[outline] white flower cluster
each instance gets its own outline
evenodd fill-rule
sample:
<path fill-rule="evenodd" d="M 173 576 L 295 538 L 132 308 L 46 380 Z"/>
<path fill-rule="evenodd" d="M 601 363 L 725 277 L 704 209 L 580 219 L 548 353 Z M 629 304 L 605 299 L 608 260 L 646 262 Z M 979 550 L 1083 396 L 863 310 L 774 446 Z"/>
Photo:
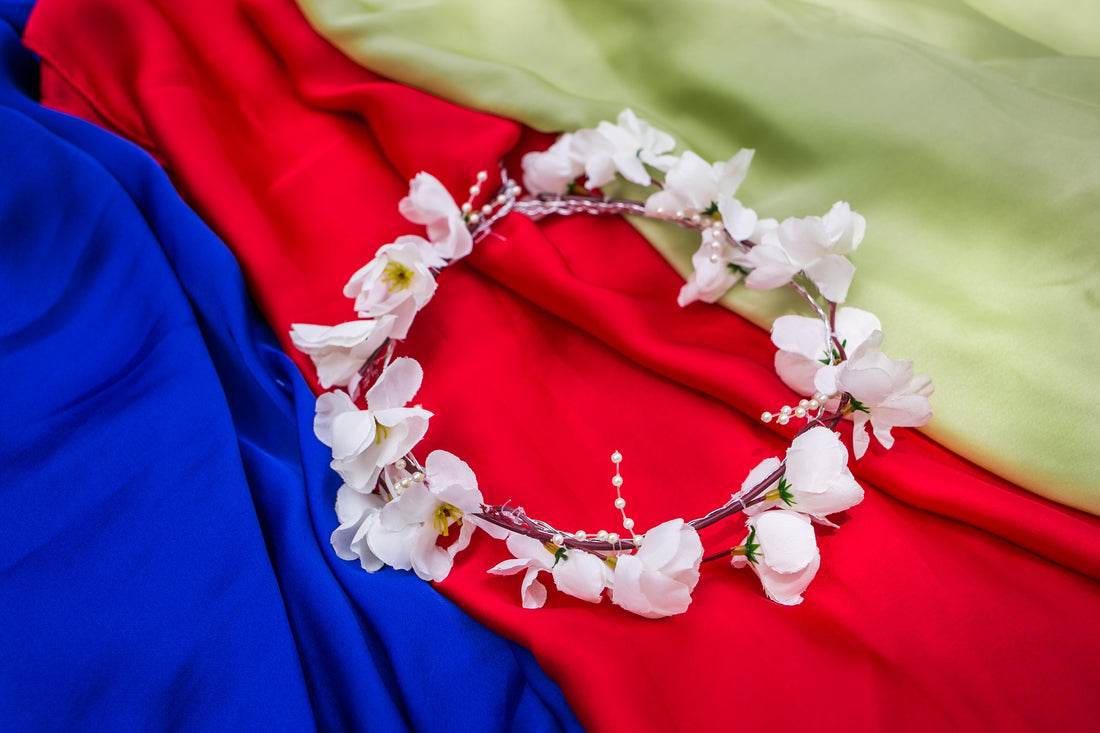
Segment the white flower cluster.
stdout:
<path fill-rule="evenodd" d="M 844 417 L 854 420 L 853 450 L 857 459 L 868 449 L 871 431 L 884 448 L 893 445 L 892 427 L 924 425 L 930 418 L 931 380 L 914 374 L 911 362 L 890 360 L 881 353 L 882 326 L 874 315 L 854 308 L 836 308 L 846 298 L 855 268 L 846 257 L 864 238 L 865 220 L 840 201 L 822 217 L 761 219 L 735 197 L 754 153 L 743 149 L 728 160 L 711 164 L 689 151 L 673 156 L 674 140 L 626 110 L 612 123 L 564 135 L 546 151 L 524 156 L 524 184 L 538 199 L 517 201 L 519 190 L 506 176 L 495 201 L 474 212 L 472 203 L 487 175 L 480 173 L 469 202 L 460 207 L 436 178 L 418 173 L 398 209 L 409 221 L 425 226 L 427 237 L 403 236 L 382 248 L 343 288 L 361 318 L 331 327 L 295 323 L 290 334 L 294 345 L 311 356 L 325 392 L 318 398 L 314 431 L 332 451 L 332 468 L 344 479 L 335 504 L 339 523 L 330 540 L 338 556 L 373 572 L 385 566 L 410 570 L 426 580 L 444 580 L 477 527 L 506 542 L 512 557 L 488 571 L 499 576 L 523 573 L 520 591 L 524 608 L 542 607 L 548 594 L 538 575 L 548 573 L 558 591 L 588 602 L 610 601 L 638 615 L 657 619 L 687 610 L 704 561 L 698 528 L 743 512 L 747 535 L 730 553 L 734 567 L 752 566 L 770 599 L 787 606 L 798 603 L 821 564 L 813 523 L 832 525 L 828 517 L 860 503 L 864 494 L 848 467 L 849 452 L 834 428 Z M 818 317 L 783 316 L 773 326 L 777 373 L 804 400 L 761 418 L 784 425 L 796 418 L 806 419 L 783 458 L 768 458 L 753 469 L 727 504 L 699 520 L 671 519 L 639 535 L 623 510 L 624 539 L 607 531 L 563 533 L 513 507 L 486 505 L 470 466 L 446 451 L 433 451 L 421 467 L 411 452 L 426 432 L 431 413 L 411 403 L 424 377 L 420 365 L 410 358 L 391 359 L 394 344 L 405 337 L 415 317 L 434 295 L 438 271 L 471 251 L 475 238 L 509 210 L 545 215 L 547 199 L 555 202 L 554 212 L 631 210 L 701 231 L 702 246 L 692 259 L 696 271 L 680 291 L 679 304 L 716 300 L 744 276 L 747 286 L 764 289 L 790 285 L 812 306 Z M 659 187 L 643 202 L 610 202 L 598 196 L 564 194 L 605 185 L 618 175 L 636 184 Z M 617 471 L 612 483 L 618 492 L 623 480 Z"/>

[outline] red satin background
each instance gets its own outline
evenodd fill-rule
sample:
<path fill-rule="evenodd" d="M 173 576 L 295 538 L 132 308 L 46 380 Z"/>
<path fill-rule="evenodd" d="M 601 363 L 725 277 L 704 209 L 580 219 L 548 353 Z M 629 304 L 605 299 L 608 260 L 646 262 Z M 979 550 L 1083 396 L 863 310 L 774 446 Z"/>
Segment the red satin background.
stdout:
<path fill-rule="evenodd" d="M 1061 730 L 1094 722 L 1100 663 L 1100 521 L 1021 491 L 914 433 L 902 431 L 892 452 L 875 448 L 853 468 L 868 494 L 835 531 L 818 531 L 823 567 L 798 608 L 768 603 L 752 573 L 709 563 L 687 614 L 655 622 L 551 593 L 546 609 L 528 612 L 519 606 L 519 579 L 489 576 L 484 571 L 508 555 L 502 544 L 477 538 L 440 590 L 476 617 L 533 650 L 590 730 L 875 729 Z M 465 260 L 442 274 L 438 292 L 399 351 L 422 362 L 427 376 L 417 400 L 436 414 L 421 452 L 444 447 L 471 464 L 489 501 L 509 501 L 558 526 L 617 529 L 609 453 L 621 450 L 628 511 L 642 529 L 672 516 L 697 517 L 724 501 L 758 460 L 783 453 L 793 429 L 762 425 L 755 417 L 794 398 L 774 374 L 768 334 L 717 306 L 676 307 L 680 279 L 625 221 L 580 218 L 532 222 L 514 215 Z M 463 109 L 360 69 L 313 33 L 291 0 L 159 2 L 40 0 L 27 31 L 27 44 L 43 57 L 43 101 L 95 121 L 143 145 L 165 165 L 184 195 L 237 254 L 256 300 L 284 342 L 291 322 L 334 324 L 355 317 L 341 286 L 378 246 L 417 228 L 399 217 L 396 205 L 416 171 L 430 170 L 461 200 L 478 170 L 493 170 L 501 157 L 518 174 L 518 152 L 550 142 L 512 122 Z M 709 552 L 743 535 L 730 523 L 702 534 Z M 464 668 L 433 684 L 461 684 Z M 311 364 L 290 350 L 311 380 Z"/>

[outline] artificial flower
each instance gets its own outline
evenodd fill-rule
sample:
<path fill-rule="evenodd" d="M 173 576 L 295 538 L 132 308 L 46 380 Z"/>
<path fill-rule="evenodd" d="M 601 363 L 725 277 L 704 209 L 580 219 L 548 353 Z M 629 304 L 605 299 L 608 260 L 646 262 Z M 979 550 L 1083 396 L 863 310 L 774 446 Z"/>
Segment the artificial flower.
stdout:
<path fill-rule="evenodd" d="M 358 397 L 362 376 L 360 372 L 367 359 L 379 349 L 390 336 L 396 318 L 390 314 L 376 319 L 362 319 L 329 327 L 310 324 L 292 324 L 290 335 L 292 342 L 297 349 L 309 355 L 315 366 L 320 383 L 325 390 L 337 386 L 344 387 L 353 399 Z"/>
<path fill-rule="evenodd" d="M 647 216 L 664 217 L 677 213 L 687 216 L 704 213 L 712 209 L 720 211 L 724 199 L 732 199 L 747 173 L 754 151 L 743 149 L 726 161 L 710 164 L 692 151 L 686 151 L 668 168 L 663 189 L 649 196 L 645 203 Z M 735 211 L 731 204 L 725 203 L 729 211 Z M 745 238 L 730 234 L 739 240 Z"/>
<path fill-rule="evenodd" d="M 786 285 L 798 272 L 804 272 L 826 299 L 838 303 L 845 301 L 855 268 L 844 256 L 857 248 L 864 236 L 865 220 L 861 215 L 851 211 L 847 202 L 837 202 L 824 217 L 788 218 L 773 229 L 769 228 L 748 254 L 748 261 L 753 269 L 745 283 L 753 289 L 770 289 Z"/>
<path fill-rule="evenodd" d="M 524 173 L 523 179 L 524 187 L 533 194 L 543 193 L 561 195 L 567 193 L 571 184 L 584 172 L 584 161 L 574 150 L 574 134 L 568 133 L 561 136 L 545 152 L 532 152 L 524 155 L 521 162 Z"/>
<path fill-rule="evenodd" d="M 692 257 L 693 273 L 681 288 L 677 301 L 681 308 L 698 300 L 709 303 L 715 302 L 740 280 L 742 273 L 730 265 L 742 260 L 744 254 L 723 239 L 716 236 L 711 228 L 703 229 L 701 246 Z"/>
<path fill-rule="evenodd" d="M 881 331 L 875 331 L 840 364 L 825 366 L 815 375 L 815 387 L 826 394 L 850 393 L 852 399 L 850 415 L 854 421 L 853 446 L 856 458 L 861 458 L 869 446 L 870 438 L 866 430 L 869 423 L 877 440 L 886 448 L 892 447 L 894 440 L 890 430 L 894 427 L 917 427 L 927 424 L 932 415 L 929 397 L 935 389 L 929 376 L 914 374 L 912 360 L 891 360 L 879 351 L 884 336 Z"/>
<path fill-rule="evenodd" d="M 539 608 L 545 603 L 547 591 L 537 577 L 540 572 L 549 572 L 559 591 L 588 602 L 597 603 L 601 601 L 603 590 L 611 584 L 612 574 L 608 564 L 595 555 L 580 550 L 550 549 L 555 546 L 519 534 L 509 533 L 506 542 L 515 559 L 503 561 L 487 572 L 498 575 L 511 575 L 525 571 L 521 586 L 522 604 L 524 608 Z"/>
<path fill-rule="evenodd" d="M 383 563 L 369 548 L 366 539 L 365 523 L 372 522 L 384 504 L 383 498 L 374 493 L 366 494 L 345 484 L 338 490 L 335 508 L 340 525 L 331 533 L 330 542 L 339 558 L 346 560 L 359 560 L 363 569 L 369 572 L 374 572 L 382 568 Z"/>
<path fill-rule="evenodd" d="M 586 147 L 578 152 L 585 162 L 585 174 L 589 188 L 595 188 L 610 182 L 618 172 L 628 181 L 641 185 L 648 185 L 652 182 L 646 164 L 665 171 L 675 158 L 665 155 L 675 147 L 675 141 L 670 135 L 637 118 L 631 109 L 625 109 L 619 114 L 616 125 L 604 120 L 600 122 L 594 132 L 590 130 L 579 131 L 573 141 Z"/>
<path fill-rule="evenodd" d="M 421 481 L 413 481 L 405 488 L 393 487 L 394 498 L 383 506 L 367 530 L 366 537 L 371 551 L 384 563 L 398 569 L 412 570 L 423 580 L 441 581 L 448 575 L 453 565 L 453 557 L 468 545 L 475 526 L 471 521 L 464 521 L 464 515 L 481 511 L 482 499 L 474 473 L 464 461 L 445 451 L 432 451 L 425 462 L 425 478 Z M 458 525 L 458 537 L 442 547 L 438 542 L 440 536 L 450 537 L 454 525 Z"/>
<path fill-rule="evenodd" d="M 679 518 L 659 524 L 645 534 L 642 546 L 632 554 L 621 554 L 616 557 L 612 585 L 612 602 L 627 610 L 648 618 L 656 618 L 683 613 L 691 603 L 691 594 L 698 581 L 703 548 L 696 529 Z"/>
<path fill-rule="evenodd" d="M 826 325 L 820 318 L 786 315 L 778 318 L 772 325 L 771 340 L 780 349 L 775 355 L 775 368 L 781 379 L 792 389 L 801 395 L 811 395 L 815 393 L 814 376 L 824 365 L 833 362 L 838 355 L 828 337 Z M 835 321 L 835 333 L 847 353 L 854 350 L 868 338 L 872 332 L 881 329 L 881 324 L 875 314 L 855 308 L 843 307 L 837 311 Z"/>
<path fill-rule="evenodd" d="M 360 410 L 346 393 L 340 390 L 325 393 L 318 397 L 314 425 L 315 434 L 326 445 L 332 448 L 333 455 L 332 468 L 354 489 L 368 493 L 373 490 L 383 467 L 409 452 L 426 432 L 431 413 L 419 407 L 405 407 L 419 389 L 423 374 L 420 364 L 410 358 L 398 358 L 389 365 L 366 394 L 367 410 Z"/>
<path fill-rule="evenodd" d="M 445 264 L 432 247 L 431 243 L 421 237 L 406 235 L 380 248 L 372 260 L 354 274 L 344 288 L 344 295 L 355 300 L 355 307 L 362 318 L 376 318 L 390 313 L 396 317 L 389 337 L 396 340 L 404 339 L 416 314 L 434 295 L 437 283 L 430 269 Z"/>
<path fill-rule="evenodd" d="M 802 602 L 802 594 L 816 575 L 820 565 L 820 556 L 813 527 L 808 517 L 795 511 L 773 509 L 747 518 L 746 526 L 751 530 L 741 545 L 747 549 L 747 554 L 735 554 L 731 562 L 736 568 L 749 564 L 760 579 L 765 593 L 771 600 L 784 605 L 796 605 Z"/>
<path fill-rule="evenodd" d="M 437 255 L 448 262 L 467 256 L 472 250 L 472 238 L 460 208 L 440 181 L 426 172 L 420 172 L 411 180 L 409 194 L 399 202 L 399 211 L 409 221 L 426 226 L 429 241 L 433 244 Z"/>
<path fill-rule="evenodd" d="M 848 467 L 848 452 L 838 434 L 824 426 L 818 425 L 798 435 L 786 452 L 784 475 L 778 481 L 779 488 L 769 489 L 768 501 L 753 505 L 746 510 L 747 515 L 757 514 L 770 507 L 785 504 L 793 510 L 810 516 L 821 523 L 835 526 L 825 518 L 829 515 L 846 510 L 862 501 L 864 493 Z M 775 458 L 768 458 L 751 471 L 742 486 L 742 490 L 751 489 L 780 467 L 780 462 Z"/>

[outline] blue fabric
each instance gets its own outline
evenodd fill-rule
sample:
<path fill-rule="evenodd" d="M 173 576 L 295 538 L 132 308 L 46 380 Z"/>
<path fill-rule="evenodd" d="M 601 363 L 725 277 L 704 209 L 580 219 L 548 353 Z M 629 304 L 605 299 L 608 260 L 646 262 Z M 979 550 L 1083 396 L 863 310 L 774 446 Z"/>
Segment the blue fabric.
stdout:
<path fill-rule="evenodd" d="M 0 2 L 0 410 L 0 728 L 7 730 L 309 730 L 580 730 L 574 716 L 529 653 L 484 629 L 412 575 L 392 570 L 370 575 L 336 558 L 327 542 L 338 479 L 328 468 L 328 452 L 312 435 L 313 395 L 252 308 L 235 262 L 227 250 L 180 200 L 159 168 L 139 149 L 87 124 L 36 105 L 36 61 L 18 42 L 31 2 Z"/>

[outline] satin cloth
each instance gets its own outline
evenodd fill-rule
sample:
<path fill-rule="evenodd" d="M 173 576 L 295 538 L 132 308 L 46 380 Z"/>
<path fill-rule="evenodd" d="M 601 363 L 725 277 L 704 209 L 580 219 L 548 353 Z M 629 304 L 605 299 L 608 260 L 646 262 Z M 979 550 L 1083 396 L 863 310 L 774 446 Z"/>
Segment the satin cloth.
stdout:
<path fill-rule="evenodd" d="M 459 715 L 474 730 L 580 730 L 560 692 L 526 651 L 486 630 L 412 574 L 394 571 L 368 576 L 335 557 L 327 542 L 337 479 L 327 467 L 327 450 L 312 437 L 313 394 L 253 308 L 233 256 L 182 202 L 154 161 L 132 145 L 82 121 L 35 104 L 37 64 L 16 35 L 28 5 L 0 6 L 0 313 L 0 369 L 5 389 L 0 411 L 0 726 L 7 730 L 442 730 Z"/>
<path fill-rule="evenodd" d="M 1085 325 L 1100 321 L 1100 250 L 1095 245 L 1100 219 L 1100 3 L 1066 0 L 1038 5 L 1017 0 L 703 0 L 595 3 L 578 0 L 530 0 L 521 4 L 491 0 L 298 0 L 321 34 L 370 69 L 472 108 L 497 113 L 543 130 L 578 130 L 629 107 L 708 160 L 726 160 L 742 146 L 758 151 L 738 197 L 764 217 L 823 215 L 836 200 L 846 200 L 868 219 L 866 241 L 850 258 L 858 269 L 847 303 L 877 313 L 885 329 L 884 354 L 911 359 L 936 381 L 936 419 L 923 431 L 967 458 L 1045 497 L 1100 515 L 1100 386 L 1094 365 L 1100 360 L 1100 332 Z M 767 329 L 778 315 L 800 309 L 796 298 L 739 287 L 724 302 Z M 698 236 L 654 224 L 643 230 L 682 275 L 690 273 Z"/>
<path fill-rule="evenodd" d="M 874 448 L 853 469 L 868 493 L 863 503 L 838 518 L 840 530 L 818 532 L 823 565 L 800 607 L 783 608 L 766 600 L 755 577 L 722 561 L 706 564 L 688 612 L 659 622 L 637 618 L 607 603 L 590 605 L 553 591 L 539 612 L 520 608 L 520 578 L 488 576 L 486 570 L 509 555 L 503 545 L 479 534 L 438 589 L 490 626 L 531 648 L 589 730 L 781 730 L 1076 729 L 1094 718 L 1100 641 L 1090 630 L 1100 610 L 1099 520 L 1024 492 L 912 432 L 900 431 L 892 452 Z M 758 461 L 783 452 L 793 430 L 757 420 L 793 398 L 771 370 L 774 351 L 764 331 L 718 306 L 676 307 L 681 279 L 626 222 L 615 219 L 575 218 L 534 222 L 512 215 L 465 260 L 447 269 L 399 353 L 419 359 L 427 374 L 416 401 L 435 413 L 419 454 L 444 447 L 470 463 L 489 502 L 515 504 L 564 529 L 618 529 L 609 454 L 621 450 L 627 511 L 643 530 L 673 516 L 696 517 L 724 502 Z M 467 110 L 365 71 L 315 35 L 291 1 L 125 3 L 120 0 L 41 0 L 26 37 L 43 59 L 43 99 L 135 139 L 162 161 L 185 196 L 237 254 L 250 289 L 285 346 L 291 322 L 334 324 L 354 317 L 341 286 L 380 246 L 419 229 L 401 219 L 396 207 L 414 173 L 430 170 L 461 200 L 478 170 L 494 171 L 499 158 L 518 172 L 517 154 L 551 142 L 512 122 Z M 745 536 L 735 522 L 702 533 L 708 551 L 719 551 Z M 453 682 L 464 686 L 476 673 L 471 669 Z M 292 356 L 311 375 L 308 358 Z"/>

